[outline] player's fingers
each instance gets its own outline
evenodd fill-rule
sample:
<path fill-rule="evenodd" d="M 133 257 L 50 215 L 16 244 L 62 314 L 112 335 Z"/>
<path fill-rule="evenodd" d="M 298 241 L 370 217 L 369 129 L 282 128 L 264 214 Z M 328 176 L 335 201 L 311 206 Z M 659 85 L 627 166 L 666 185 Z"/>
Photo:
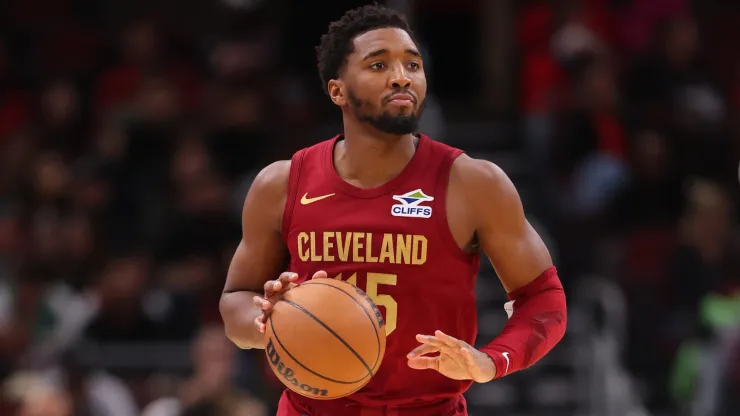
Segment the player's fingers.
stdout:
<path fill-rule="evenodd" d="M 266 282 L 264 286 L 264 289 L 265 297 L 268 297 L 272 296 L 276 293 L 282 289 L 282 283 L 278 280 L 271 280 L 267 282 Z"/>
<path fill-rule="evenodd" d="M 260 333 L 264 333 L 265 331 L 264 315 L 261 315 L 254 319 L 254 321 L 255 325 Z"/>
<path fill-rule="evenodd" d="M 264 286 L 265 297 L 270 297 L 279 292 L 285 288 L 289 288 L 290 283 L 294 281 L 298 278 L 298 274 L 291 272 L 283 272 L 277 279 L 266 282 Z"/>
<path fill-rule="evenodd" d="M 445 343 L 435 337 L 436 336 L 423 335 L 420 334 L 416 336 L 417 341 L 423 344 L 432 345 L 439 348 L 446 348 L 447 346 Z"/>
<path fill-rule="evenodd" d="M 326 271 L 320 270 L 313 274 L 312 279 L 327 278 L 328 278 L 328 275 Z"/>
<path fill-rule="evenodd" d="M 409 359 L 420 356 L 440 351 L 440 348 L 436 346 L 427 344 L 422 344 L 411 351 L 407 354 L 407 358 Z"/>
<path fill-rule="evenodd" d="M 455 338 L 448 335 L 439 330 L 438 330 L 436 331 L 435 332 L 435 337 L 449 347 L 454 347 L 456 348 L 461 346 L 460 341 Z"/>
<path fill-rule="evenodd" d="M 267 310 L 271 309 L 272 305 L 269 301 L 262 297 L 258 296 L 253 296 L 253 301 L 254 305 L 264 311 Z"/>
<path fill-rule="evenodd" d="M 439 370 L 440 357 L 417 357 L 408 360 L 408 366 L 413 369 L 422 370 L 428 369 Z"/>
<path fill-rule="evenodd" d="M 278 279 L 282 285 L 284 287 L 288 287 L 290 283 L 294 282 L 298 277 L 298 274 L 291 272 L 285 272 L 280 275 Z"/>

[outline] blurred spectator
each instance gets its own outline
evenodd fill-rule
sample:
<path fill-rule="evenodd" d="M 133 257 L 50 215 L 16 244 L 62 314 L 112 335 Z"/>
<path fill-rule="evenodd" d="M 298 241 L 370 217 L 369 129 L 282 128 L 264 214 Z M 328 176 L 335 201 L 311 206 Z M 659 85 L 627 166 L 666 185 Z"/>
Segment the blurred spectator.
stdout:
<path fill-rule="evenodd" d="M 48 84 L 41 93 L 37 120 L 34 123 L 34 129 L 40 141 L 39 146 L 45 149 L 56 151 L 63 155 L 68 160 L 72 159 L 87 150 L 87 134 L 81 99 L 75 85 L 68 80 L 58 79 Z"/>
<path fill-rule="evenodd" d="M 225 336 L 221 326 L 206 326 L 199 334 L 193 345 L 192 353 L 194 366 L 194 371 L 191 377 L 185 380 L 176 398 L 163 398 L 152 403 L 144 410 L 143 414 L 155 416 L 163 415 L 210 415 L 215 414 L 229 416 L 266 416 L 267 412 L 264 405 L 250 396 L 231 387 L 231 377 L 234 370 L 234 358 L 235 348 Z"/>
<path fill-rule="evenodd" d="M 70 399 L 67 394 L 63 391 L 48 387 L 37 385 L 29 388 L 24 397 L 19 412 L 19 416 L 71 416 L 74 414 Z"/>
<path fill-rule="evenodd" d="M 733 312 L 736 307 L 740 287 L 738 254 L 740 254 L 740 242 L 737 235 L 737 223 L 734 217 L 730 199 L 725 190 L 713 183 L 697 182 L 690 187 L 688 208 L 682 222 L 682 240 L 670 265 L 672 284 L 670 297 L 672 316 L 667 316 L 668 326 L 667 340 L 672 348 L 678 346 L 671 383 L 672 392 L 679 403 L 689 407 L 692 398 L 698 398 L 704 388 L 698 386 L 712 381 L 701 379 L 702 373 L 711 373 L 711 369 L 701 370 L 702 354 L 710 360 L 712 355 L 719 355 L 732 361 L 733 351 L 713 351 L 713 344 L 728 343 L 725 332 L 740 325 L 740 316 Z M 718 368 L 713 371 L 732 385 L 737 376 L 736 366 Z M 714 390 L 723 388 L 715 385 Z"/>
<path fill-rule="evenodd" d="M 265 156 L 270 154 L 273 139 L 270 127 L 267 123 L 269 100 L 267 96 L 259 86 L 249 83 L 227 84 L 216 86 L 214 93 L 216 103 L 212 108 L 212 128 L 211 133 L 207 138 L 208 149 L 221 173 L 225 174 L 227 179 L 233 180 L 267 163 Z"/>
<path fill-rule="evenodd" d="M 710 292 L 731 294 L 740 289 L 738 254 L 740 249 L 735 219 L 730 199 L 725 190 L 713 183 L 697 182 L 692 185 L 689 191 L 689 203 L 681 225 L 682 245 L 678 248 L 672 268 L 675 309 L 696 316 L 697 308 L 700 299 Z"/>
<path fill-rule="evenodd" d="M 683 207 L 683 181 L 676 171 L 675 158 L 665 136 L 657 130 L 646 129 L 636 132 L 631 142 L 629 179 L 615 195 L 610 214 L 612 219 L 611 230 L 626 235 L 636 230 L 658 227 L 669 228 L 675 226 Z"/>
<path fill-rule="evenodd" d="M 624 128 L 621 123 L 614 75 L 608 61 L 602 55 L 582 54 L 572 58 L 569 70 L 572 86 L 572 95 L 569 105 L 563 109 L 559 117 L 556 134 L 554 138 L 555 169 L 557 173 L 569 178 L 568 200 L 563 202 L 572 210 L 572 214 L 589 216 L 601 211 L 608 199 L 625 180 L 625 159 L 627 148 Z"/>
<path fill-rule="evenodd" d="M 86 332 L 86 336 L 94 340 L 103 342 L 108 341 L 122 342 L 131 341 L 139 341 L 158 338 L 159 334 L 153 318 L 147 314 L 143 304 L 144 291 L 151 272 L 150 260 L 140 255 L 123 255 L 108 262 L 98 279 L 93 285 L 93 289 L 99 300 L 100 310 L 95 320 L 91 322 Z"/>
<path fill-rule="evenodd" d="M 117 65 L 104 73 L 98 83 L 95 102 L 97 110 L 103 112 L 129 103 L 135 96 L 144 79 L 148 76 L 156 75 L 168 78 L 175 84 L 185 107 L 192 108 L 197 105 L 200 99 L 200 87 L 195 70 L 191 66 L 168 55 L 162 33 L 152 19 L 143 18 L 131 21 L 122 34 L 120 40 L 120 60 Z"/>
<path fill-rule="evenodd" d="M 627 91 L 631 104 L 631 119 L 633 123 L 658 122 L 673 128 L 672 133 L 695 140 L 707 140 L 703 136 L 715 132 L 725 113 L 724 99 L 719 93 L 700 56 L 700 42 L 698 29 L 694 20 L 686 16 L 667 21 L 657 28 L 658 33 L 653 51 L 635 65 L 629 77 Z M 683 162 L 691 162 L 687 158 Z"/>

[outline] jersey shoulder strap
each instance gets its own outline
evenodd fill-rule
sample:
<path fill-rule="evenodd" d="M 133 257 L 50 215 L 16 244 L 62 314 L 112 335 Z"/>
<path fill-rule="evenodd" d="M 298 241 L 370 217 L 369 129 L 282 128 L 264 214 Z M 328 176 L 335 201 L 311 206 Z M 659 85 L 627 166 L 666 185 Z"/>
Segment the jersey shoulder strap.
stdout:
<path fill-rule="evenodd" d="M 452 166 L 456 159 L 464 153 L 464 151 L 439 142 L 433 142 L 432 149 L 433 157 L 438 166 L 434 191 L 435 195 L 434 208 L 436 216 L 436 223 L 440 237 L 445 246 L 450 253 L 459 259 L 467 261 L 470 257 L 458 244 L 455 239 L 450 228 L 447 213 L 447 197 Z"/>

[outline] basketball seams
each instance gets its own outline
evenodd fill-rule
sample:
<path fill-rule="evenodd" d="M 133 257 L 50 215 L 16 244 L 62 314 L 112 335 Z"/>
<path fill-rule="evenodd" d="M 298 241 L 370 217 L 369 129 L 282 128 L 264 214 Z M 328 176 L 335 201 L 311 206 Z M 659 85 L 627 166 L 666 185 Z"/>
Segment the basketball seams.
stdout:
<path fill-rule="evenodd" d="M 331 279 L 318 279 L 304 282 L 285 295 L 275 306 L 283 305 L 284 313 L 271 316 L 265 340 L 269 345 L 269 358 L 278 353 L 284 355 L 282 363 L 278 355 L 272 363 L 271 368 L 286 386 L 295 393 L 319 400 L 330 400 L 351 395 L 362 389 L 375 374 L 381 364 L 386 345 L 385 333 L 380 333 L 383 329 L 383 319 L 372 300 L 359 289 L 347 282 Z M 322 352 L 321 344 L 311 346 L 312 354 L 319 354 L 322 360 L 314 362 L 313 356 L 305 356 L 301 343 L 303 339 L 294 337 L 290 330 L 291 321 L 305 327 L 298 332 L 310 331 L 321 337 L 321 342 L 331 346 L 332 353 Z M 332 370 L 332 365 L 325 369 L 323 363 L 332 363 L 336 355 L 341 356 L 349 372 L 339 374 Z M 374 332 L 368 332 L 351 303 L 346 300 L 345 296 L 349 297 L 363 312 L 369 319 Z M 339 290 L 344 295 L 335 295 L 319 287 L 300 292 L 299 286 L 317 284 Z M 371 348 L 372 344 L 368 336 L 374 333 L 376 338 L 376 361 L 371 367 L 364 357 L 372 355 Z M 354 381 L 340 381 L 320 374 L 325 373 L 346 378 L 361 377 Z M 328 305 L 334 305 L 335 311 L 327 315 L 325 296 L 335 300 Z M 335 394 L 328 394 L 327 388 L 316 387 L 328 383 L 334 384 Z M 288 331 L 288 337 L 281 339 L 276 332 L 277 328 Z M 357 374 L 356 362 L 361 363 L 365 370 L 364 375 Z M 295 357 L 286 347 L 283 340 L 294 349 Z M 351 322 L 343 318 L 345 312 L 354 318 Z M 301 313 L 297 315 L 286 310 L 288 306 Z M 322 326 L 326 332 L 305 326 L 313 327 L 317 324 Z M 330 327 L 334 319 L 339 319 L 337 328 Z M 355 337 L 355 331 L 361 331 L 364 335 L 359 338 Z M 299 361 L 295 356 L 302 356 L 306 363 Z M 313 292 L 317 292 L 318 298 L 310 296 Z M 350 390 L 345 392 L 341 386 L 347 386 Z M 355 350 L 349 341 L 359 348 Z M 314 370 L 309 365 L 320 367 Z M 286 314 L 282 319 L 273 320 Z M 347 352 L 355 356 L 353 360 Z M 304 299 L 303 294 L 310 297 Z M 314 349 L 318 345 L 319 350 Z"/>
<path fill-rule="evenodd" d="M 270 321 L 270 326 L 273 337 L 274 336 L 275 340 L 285 354 L 286 354 L 297 364 L 307 371 L 316 376 L 325 380 L 339 384 L 347 384 L 349 385 L 357 383 L 363 380 L 369 376 L 367 375 L 355 381 L 342 381 L 333 379 L 320 374 L 310 368 L 294 357 L 287 348 L 283 345 L 278 336 L 274 326 L 272 318 L 268 321 Z"/>
<path fill-rule="evenodd" d="M 351 294 L 339 287 L 326 283 L 320 282 L 315 280 L 311 280 L 301 284 L 304 285 L 314 284 L 319 285 L 326 286 L 339 291 L 352 299 L 360 308 L 370 321 L 376 336 L 377 346 L 377 351 L 376 360 L 372 367 L 371 374 L 375 375 L 374 372 L 381 360 L 381 355 L 382 351 L 381 347 L 380 336 L 376 323 L 372 316 L 360 302 Z M 348 344 L 346 345 L 351 349 Z M 317 321 L 321 321 L 316 318 Z M 323 322 L 321 322 L 322 326 Z"/>
<path fill-rule="evenodd" d="M 312 319 L 321 326 L 325 329 L 345 346 L 362 364 L 367 370 L 369 375 L 373 376 L 373 372 L 370 367 L 355 349 L 346 342 L 339 334 L 310 312 L 301 306 L 291 301 L 283 299 L 283 301 L 290 305 L 299 310 Z M 365 379 L 364 377 L 359 380 Z"/>

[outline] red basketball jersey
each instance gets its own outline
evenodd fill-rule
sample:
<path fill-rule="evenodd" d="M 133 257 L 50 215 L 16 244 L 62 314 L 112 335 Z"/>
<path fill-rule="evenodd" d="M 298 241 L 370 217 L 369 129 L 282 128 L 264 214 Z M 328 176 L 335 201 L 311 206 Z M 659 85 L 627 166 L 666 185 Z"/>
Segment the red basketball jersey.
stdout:
<path fill-rule="evenodd" d="M 336 172 L 333 165 L 333 149 L 340 136 L 297 152 L 292 159 L 287 200 L 283 220 L 283 236 L 291 254 L 290 270 L 299 274 L 299 283 L 308 279 L 317 271 L 325 270 L 330 277 L 348 281 L 365 291 L 381 310 L 386 323 L 387 347 L 384 360 L 376 374 L 364 388 L 342 400 L 367 406 L 413 406 L 458 397 L 472 382 L 451 380 L 432 370 L 412 370 L 407 365 L 406 354 L 419 345 L 415 334 L 433 334 L 437 329 L 473 345 L 477 331 L 477 318 L 474 285 L 479 266 L 479 256 L 466 254 L 456 243 L 448 226 L 445 203 L 450 169 L 453 161 L 463 152 L 421 135 L 415 154 L 402 173 L 382 186 L 364 190 L 345 182 Z M 320 409 L 324 406 L 320 400 L 312 400 L 295 395 L 294 399 Z"/>

